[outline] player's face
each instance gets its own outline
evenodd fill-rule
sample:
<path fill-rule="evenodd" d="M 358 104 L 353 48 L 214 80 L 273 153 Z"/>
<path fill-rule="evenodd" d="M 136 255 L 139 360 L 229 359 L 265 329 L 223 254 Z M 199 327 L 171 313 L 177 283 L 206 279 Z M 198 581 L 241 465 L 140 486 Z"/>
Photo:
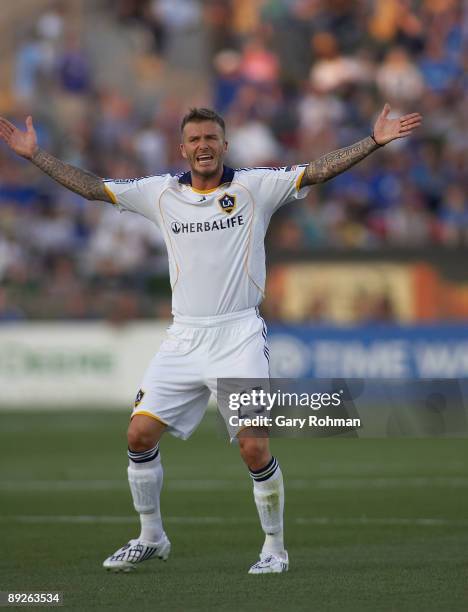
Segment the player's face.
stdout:
<path fill-rule="evenodd" d="M 224 155 L 227 149 L 227 143 L 225 140 L 223 131 L 220 125 L 213 121 L 204 121 L 200 122 L 190 122 L 185 125 L 183 132 L 183 140 L 180 146 L 182 155 L 188 161 L 192 172 L 206 178 L 213 176 L 219 173 L 223 164 Z"/>

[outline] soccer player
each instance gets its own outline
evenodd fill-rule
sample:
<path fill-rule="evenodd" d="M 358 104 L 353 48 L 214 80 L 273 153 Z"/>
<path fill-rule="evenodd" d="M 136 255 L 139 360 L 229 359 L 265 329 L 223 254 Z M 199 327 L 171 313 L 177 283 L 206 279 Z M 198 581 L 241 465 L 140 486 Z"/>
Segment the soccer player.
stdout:
<path fill-rule="evenodd" d="M 202 420 L 211 392 L 216 396 L 218 378 L 269 379 L 269 367 L 265 325 L 258 312 L 265 285 L 265 262 L 264 239 L 271 216 L 281 205 L 305 197 L 310 186 L 330 179 L 351 167 L 390 141 L 410 135 L 421 123 L 421 116 L 417 113 L 390 119 L 390 107 L 387 103 L 375 124 L 371 135 L 348 147 L 335 151 L 307 164 L 289 167 L 230 169 L 223 162 L 228 146 L 223 118 L 208 108 L 192 109 L 182 120 L 180 152 L 191 168 L 188 172 L 173 176 L 168 174 L 135 179 L 105 180 L 61 161 L 39 147 L 31 116 L 27 117 L 25 133 L 0 117 L 0 136 L 13 151 L 27 159 L 62 185 L 88 199 L 109 202 L 120 210 L 138 213 L 157 225 L 164 237 L 169 255 L 174 320 L 160 349 L 149 364 L 136 397 L 128 432 L 128 478 L 135 509 L 140 514 L 141 534 L 103 561 L 106 569 L 127 571 L 150 558 L 168 559 L 170 543 L 164 531 L 160 511 L 160 494 L 163 478 L 159 441 L 164 431 L 186 440 Z M 283 514 L 284 500 L 283 479 L 278 460 L 271 455 L 266 431 L 256 432 L 248 428 L 230 433 L 238 437 L 240 452 L 253 480 L 253 493 L 265 539 L 259 560 L 248 570 L 252 574 L 286 572 L 289 562 L 283 539 Z"/>

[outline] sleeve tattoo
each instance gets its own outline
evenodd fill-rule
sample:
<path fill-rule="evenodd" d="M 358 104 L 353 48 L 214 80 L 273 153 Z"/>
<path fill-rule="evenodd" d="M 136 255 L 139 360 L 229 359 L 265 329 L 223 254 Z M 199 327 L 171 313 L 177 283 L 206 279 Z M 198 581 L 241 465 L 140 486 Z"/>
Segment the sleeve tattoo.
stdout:
<path fill-rule="evenodd" d="M 60 184 L 89 200 L 98 200 L 112 203 L 111 199 L 105 190 L 103 180 L 90 172 L 80 169 L 63 162 L 52 155 L 39 148 L 31 158 L 31 162 Z"/>
<path fill-rule="evenodd" d="M 370 136 L 354 144 L 327 154 L 314 161 L 310 162 L 306 169 L 301 183 L 301 187 L 324 182 L 334 177 L 343 172 L 365 158 L 371 153 L 380 147 L 371 136 Z"/>

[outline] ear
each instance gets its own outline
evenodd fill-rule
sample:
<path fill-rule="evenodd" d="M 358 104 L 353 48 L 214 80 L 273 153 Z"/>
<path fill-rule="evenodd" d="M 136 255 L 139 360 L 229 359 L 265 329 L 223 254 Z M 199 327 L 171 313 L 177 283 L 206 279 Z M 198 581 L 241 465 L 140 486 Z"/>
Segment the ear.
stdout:
<path fill-rule="evenodd" d="M 228 148 L 228 141 L 224 141 L 224 152 L 227 152 Z"/>
<path fill-rule="evenodd" d="M 178 146 L 180 146 L 180 150 L 181 154 L 184 159 L 187 159 L 187 154 L 185 150 L 184 144 L 182 143 Z"/>

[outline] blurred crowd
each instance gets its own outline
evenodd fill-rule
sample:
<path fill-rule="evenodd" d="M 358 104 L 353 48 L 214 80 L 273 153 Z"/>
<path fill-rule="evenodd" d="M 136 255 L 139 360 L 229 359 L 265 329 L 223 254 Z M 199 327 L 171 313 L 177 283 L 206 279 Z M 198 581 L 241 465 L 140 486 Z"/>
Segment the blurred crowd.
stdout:
<path fill-rule="evenodd" d="M 86 18 L 72 19 L 66 2 L 55 2 L 18 35 L 13 56 L 11 94 L 14 101 L 6 116 L 20 127 L 27 112 L 33 115 L 41 146 L 66 161 L 106 177 L 123 178 L 183 170 L 178 150 L 180 118 L 192 104 L 212 106 L 226 118 L 230 148 L 228 163 L 233 166 L 273 166 L 307 162 L 331 150 L 345 146 L 368 135 L 385 101 L 390 103 L 394 113 L 422 112 L 425 126 L 409 140 L 396 141 L 333 181 L 312 189 L 308 199 L 283 208 L 274 218 L 268 238 L 272 250 L 309 255 L 316 249 L 364 249 L 468 246 L 468 207 L 465 163 L 468 110 L 466 99 L 468 18 L 459 0 L 147 0 L 122 0 L 97 3 L 116 34 L 128 31 L 140 41 L 135 52 L 146 64 L 141 90 L 103 87 L 95 70 L 97 59 L 85 41 Z M 141 317 L 168 316 L 170 309 L 167 260 L 161 236 L 146 220 L 130 214 L 119 215 L 111 206 L 92 204 L 56 185 L 28 163 L 13 156 L 2 146 L 0 150 L 0 319 L 11 320 L 35 317 L 126 320 Z M 178 74 L 177 51 L 188 57 L 191 49 L 206 49 L 196 64 L 201 88 L 178 97 L 158 80 L 157 95 L 152 93 L 151 82 L 168 73 L 182 81 L 187 72 Z"/>

